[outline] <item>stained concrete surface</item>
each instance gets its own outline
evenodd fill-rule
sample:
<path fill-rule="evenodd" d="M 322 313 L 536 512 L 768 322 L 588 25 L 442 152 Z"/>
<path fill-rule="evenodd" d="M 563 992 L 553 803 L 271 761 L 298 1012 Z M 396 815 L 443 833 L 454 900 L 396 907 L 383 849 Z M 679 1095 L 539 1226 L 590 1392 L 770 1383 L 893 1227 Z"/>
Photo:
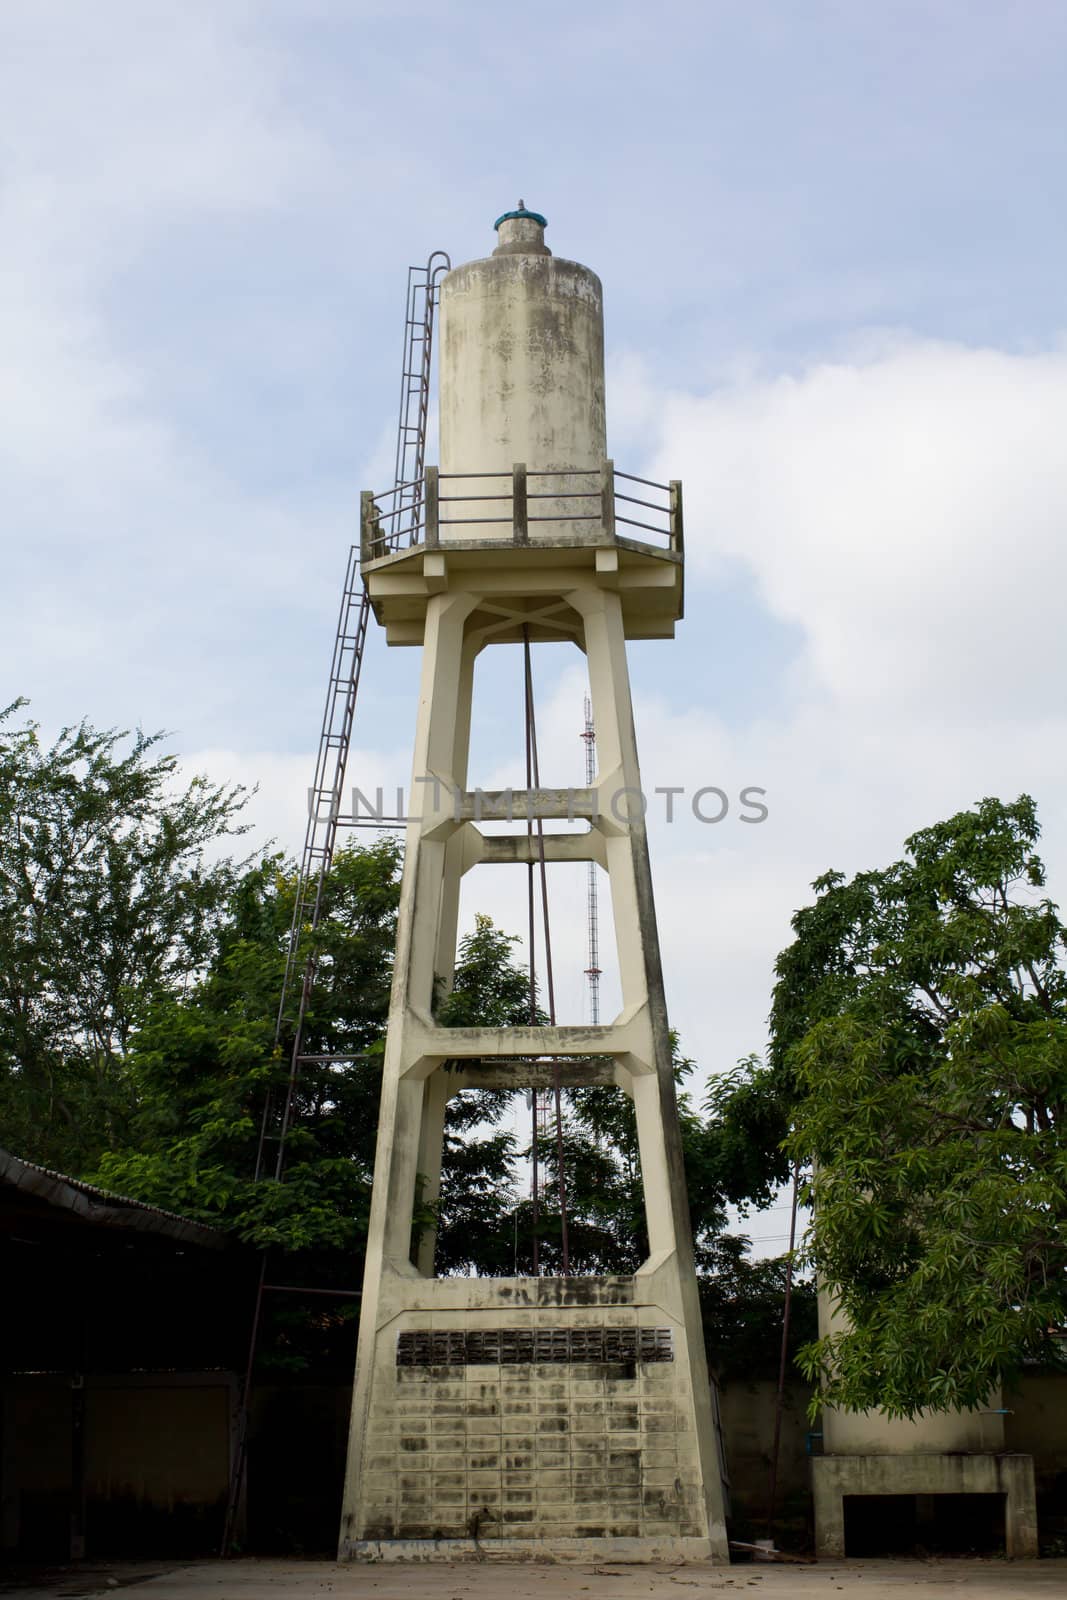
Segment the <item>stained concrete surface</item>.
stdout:
<path fill-rule="evenodd" d="M 248 1560 L 203 1563 L 151 1573 L 155 1563 L 121 1564 L 40 1574 L 45 1581 L 34 1587 L 0 1587 L 4 1600 L 54 1600 L 127 1591 L 131 1600 L 347 1600 L 564 1600 L 648 1600 L 695 1600 L 715 1592 L 717 1600 L 837 1600 L 944 1600 L 950 1587 L 971 1600 L 1061 1600 L 1067 1593 L 1067 1559 L 1012 1563 L 1000 1561 L 913 1560 L 824 1563 L 808 1566 L 735 1565 L 731 1567 L 705 1565 L 515 1564 L 488 1559 L 483 1562 L 338 1566 L 326 1561 Z"/>

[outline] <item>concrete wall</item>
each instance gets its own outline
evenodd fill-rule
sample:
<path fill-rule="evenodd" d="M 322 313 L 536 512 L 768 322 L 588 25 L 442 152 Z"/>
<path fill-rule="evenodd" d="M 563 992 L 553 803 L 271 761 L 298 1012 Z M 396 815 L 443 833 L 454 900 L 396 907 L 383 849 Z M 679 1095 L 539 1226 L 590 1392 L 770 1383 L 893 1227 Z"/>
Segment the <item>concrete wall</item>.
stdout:
<path fill-rule="evenodd" d="M 837 1560 L 851 1553 L 846 1536 L 846 1503 L 849 1497 L 933 1497 L 993 1496 L 1003 1506 L 1005 1551 L 1007 1557 L 1028 1559 L 1038 1555 L 1038 1529 L 1035 1511 L 1033 1462 L 1029 1455 L 993 1454 L 970 1455 L 920 1452 L 913 1455 L 825 1456 L 812 1460 L 816 1554 L 824 1559 Z"/>
<path fill-rule="evenodd" d="M 878 1412 L 849 1413 L 827 1408 L 822 1415 L 823 1447 L 826 1453 L 865 1455 L 909 1455 L 917 1453 L 935 1454 L 949 1452 L 996 1452 L 1004 1449 L 1004 1419 L 999 1410 L 1000 1395 L 992 1397 L 988 1409 L 972 1412 L 924 1413 L 914 1421 L 889 1418 Z"/>
<path fill-rule="evenodd" d="M 1024 1375 L 1005 1395 L 1004 1403 L 1007 1413 L 1005 1420 L 1006 1447 L 1010 1450 L 1031 1453 L 1046 1471 L 1067 1471 L 1067 1374 L 1043 1373 L 1036 1372 Z"/>
<path fill-rule="evenodd" d="M 0 1550 L 29 1558 L 44 1557 L 67 1559 L 70 1544 L 72 1471 L 72 1393 L 69 1385 L 57 1379 L 5 1383 L 0 1398 L 3 1447 L 0 1462 Z"/>
<path fill-rule="evenodd" d="M 183 1391 L 172 1388 L 99 1392 L 86 1407 L 99 1443 L 90 1447 L 89 1472 L 95 1510 L 87 1528 L 92 1553 L 95 1523 L 114 1493 L 116 1506 L 146 1511 L 131 1524 L 143 1551 L 166 1554 L 174 1537 L 169 1508 L 197 1502 L 209 1509 L 224 1489 L 227 1424 L 223 1403 L 225 1389 Z M 351 1391 L 350 1385 L 295 1382 L 259 1386 L 254 1397 L 249 1460 L 249 1547 L 257 1552 L 327 1551 L 336 1535 Z M 71 1477 L 71 1390 L 60 1379 L 23 1380 L 3 1393 L 5 1459 L 0 1474 L 7 1550 L 18 1549 L 20 1519 L 23 1550 L 52 1556 L 63 1551 L 69 1528 Z M 1005 1397 L 1007 1450 L 1034 1455 L 1042 1541 L 1067 1534 L 1067 1375 L 1029 1373 Z M 762 1536 L 767 1509 L 775 1386 L 771 1378 L 729 1383 L 721 1389 L 720 1408 L 736 1529 Z M 801 1524 L 810 1505 L 812 1460 L 805 1452 L 805 1433 L 821 1426 L 807 1420 L 808 1386 L 796 1381 L 787 1387 L 778 1482 L 781 1524 Z M 120 1527 L 114 1519 L 109 1537 L 116 1552 L 128 1553 L 131 1523 L 127 1518 Z M 290 1471 L 293 1459 L 302 1463 L 295 1480 Z M 124 1484 L 133 1489 L 132 1504 L 124 1498 Z M 211 1529 L 201 1547 L 213 1550 Z"/>
<path fill-rule="evenodd" d="M 0 1474 L 0 1548 L 29 1558 L 68 1559 L 72 1527 L 84 1528 L 86 1556 L 209 1554 L 217 1549 L 228 1486 L 233 1417 L 234 1381 L 229 1373 L 181 1374 L 88 1375 L 82 1389 L 72 1388 L 69 1378 L 55 1374 L 8 1379 L 1 1397 L 3 1446 Z"/>
<path fill-rule="evenodd" d="M 660 1269 L 650 1293 L 642 1276 L 597 1280 L 440 1280 L 390 1284 L 374 1357 L 376 1365 L 364 1456 L 366 1464 L 343 1554 L 413 1554 L 413 1541 L 488 1541 L 524 1555 L 544 1542 L 556 1550 L 609 1540 L 614 1553 L 708 1554 L 709 1534 L 681 1299 L 672 1263 Z M 618 1338 L 653 1329 L 667 1333 L 668 1359 L 492 1360 L 406 1367 L 398 1364 L 398 1337 L 411 1332 L 487 1337 L 502 1328 L 552 1338 L 601 1330 Z M 446 1291 L 472 1301 L 463 1311 L 427 1311 L 426 1304 Z"/>
<path fill-rule="evenodd" d="M 770 1378 L 725 1384 L 720 1388 L 720 1412 L 730 1484 L 734 1530 L 747 1526 L 761 1537 L 768 1510 L 776 1392 L 776 1382 Z M 784 1399 L 777 1480 L 777 1506 L 787 1519 L 805 1518 L 810 1491 L 810 1461 L 805 1436 L 820 1425 L 807 1420 L 807 1407 L 811 1392 L 810 1386 L 799 1381 L 787 1383 Z"/>
<path fill-rule="evenodd" d="M 1023 1376 L 1004 1396 L 1006 1449 L 1031 1454 L 1034 1461 L 1038 1520 L 1043 1542 L 1050 1545 L 1056 1542 L 1061 1550 L 1067 1548 L 1067 1374 L 1031 1372 Z"/>
<path fill-rule="evenodd" d="M 1028 1372 L 1004 1396 L 1004 1436 L 1000 1451 L 1033 1456 L 1039 1528 L 1043 1544 L 1067 1540 L 1067 1374 Z M 735 1528 L 762 1534 L 767 1512 L 775 1389 L 774 1380 L 761 1378 L 722 1386 L 720 1404 L 726 1456 L 730 1474 Z M 813 1471 L 824 1440 L 813 1438 L 814 1457 L 807 1454 L 805 1435 L 823 1430 L 823 1419 L 811 1423 L 806 1415 L 811 1388 L 797 1380 L 787 1386 L 778 1477 L 779 1531 L 800 1525 L 810 1511 Z M 883 1489 L 886 1469 L 880 1465 L 876 1468 Z"/>
<path fill-rule="evenodd" d="M 214 1551 L 220 1533 L 229 1478 L 232 1387 L 211 1375 L 170 1384 L 162 1377 L 147 1385 L 131 1386 L 127 1379 L 98 1380 L 87 1389 L 85 1413 L 87 1549 L 93 1553 L 151 1553 L 158 1549 Z"/>

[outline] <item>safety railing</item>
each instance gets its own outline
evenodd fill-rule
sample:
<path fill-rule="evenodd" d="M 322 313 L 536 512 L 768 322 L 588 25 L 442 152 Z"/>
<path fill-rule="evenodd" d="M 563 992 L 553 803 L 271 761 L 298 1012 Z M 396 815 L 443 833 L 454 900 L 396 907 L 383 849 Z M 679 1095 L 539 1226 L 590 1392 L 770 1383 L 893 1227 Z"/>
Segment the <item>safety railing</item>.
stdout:
<path fill-rule="evenodd" d="M 411 547 L 484 539 L 519 544 L 573 542 L 603 543 L 625 538 L 682 553 L 683 545 L 682 490 L 678 479 L 665 484 L 618 471 L 609 459 L 598 468 L 530 472 L 523 463 L 515 464 L 512 470 L 441 474 L 436 467 L 427 468 L 421 483 L 401 484 L 379 495 L 366 490 L 361 497 L 361 557 L 363 564 Z"/>

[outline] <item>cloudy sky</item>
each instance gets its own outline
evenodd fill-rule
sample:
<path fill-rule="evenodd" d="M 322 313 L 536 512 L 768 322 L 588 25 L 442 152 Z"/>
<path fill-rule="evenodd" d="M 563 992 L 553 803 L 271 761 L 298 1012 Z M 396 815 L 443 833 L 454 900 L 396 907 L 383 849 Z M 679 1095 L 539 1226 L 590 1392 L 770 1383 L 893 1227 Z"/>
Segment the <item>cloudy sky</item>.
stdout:
<path fill-rule="evenodd" d="M 1062 618 L 1067 477 L 1067 313 L 1064 308 L 1067 8 L 1053 0 L 813 1 L 621 0 L 511 8 L 478 0 L 96 0 L 5 0 L 0 9 L 0 493 L 4 699 L 25 693 L 47 729 L 86 716 L 98 724 L 169 729 L 188 766 L 256 783 L 260 835 L 297 847 L 345 558 L 362 488 L 389 484 L 406 268 L 440 246 L 458 261 L 489 252 L 492 220 L 521 196 L 549 217 L 548 243 L 601 273 L 607 303 L 609 447 L 623 469 L 686 483 L 688 614 L 675 642 L 635 645 L 631 663 L 646 784 L 766 788 L 768 821 L 655 825 L 654 863 L 672 1017 L 706 1074 L 763 1044 L 772 963 L 816 874 L 893 860 L 905 834 L 987 794 L 1037 796 L 1054 892 L 1067 897 Z M 374 640 L 367 660 L 352 776 L 366 786 L 407 781 L 417 658 Z M 583 679 L 579 657 L 547 648 L 537 666 L 546 777 L 580 782 Z M 518 767 L 518 680 L 509 667 L 482 684 L 473 778 L 504 778 Z M 557 912 L 563 1020 L 579 1020 L 584 1003 L 580 876 L 562 870 Z M 509 887 L 470 876 L 464 912 L 485 908 L 521 927 Z"/>

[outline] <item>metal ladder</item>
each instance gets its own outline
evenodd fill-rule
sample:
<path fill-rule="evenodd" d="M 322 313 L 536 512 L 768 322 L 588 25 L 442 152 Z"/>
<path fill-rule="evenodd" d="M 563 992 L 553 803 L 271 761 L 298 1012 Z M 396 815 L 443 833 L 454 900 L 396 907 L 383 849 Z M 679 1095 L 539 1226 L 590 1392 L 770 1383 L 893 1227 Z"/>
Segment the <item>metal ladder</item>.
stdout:
<path fill-rule="evenodd" d="M 397 547 L 417 542 L 421 508 L 430 394 L 430 382 L 435 314 L 441 276 L 450 269 L 450 259 L 444 251 L 434 251 L 424 267 L 409 267 L 398 428 L 395 457 L 396 517 L 393 527 Z"/>
<path fill-rule="evenodd" d="M 293 1029 L 288 1078 L 283 1094 L 269 1089 L 262 1114 L 255 1178 L 283 1179 L 285 1147 L 302 1059 L 303 1032 L 317 965 L 315 949 L 306 947 L 320 924 L 325 880 L 332 864 L 338 829 L 344 822 L 341 807 L 369 618 L 369 601 L 359 579 L 358 553 L 353 547 L 348 558 L 313 782 L 308 792 L 308 817 L 274 1037 L 275 1046 L 279 1046 L 290 1021 Z M 272 1172 L 268 1172 L 267 1146 L 274 1141 L 277 1146 Z M 289 1015 L 299 985 L 295 1016 Z"/>
<path fill-rule="evenodd" d="M 335 854 L 338 829 L 355 820 L 341 810 L 370 613 L 369 598 L 360 581 L 358 547 L 352 546 L 348 556 L 313 781 L 308 794 L 308 816 L 274 1035 L 276 1049 L 292 1026 L 288 1076 L 283 1088 L 269 1088 L 262 1110 L 254 1180 L 284 1182 L 286 1144 L 292 1123 L 301 1068 L 309 1058 L 303 1055 L 303 1035 L 317 968 L 314 938 L 321 920 L 324 888 Z M 423 267 L 409 267 L 405 315 L 404 349 L 396 455 L 396 486 L 406 514 L 397 521 L 397 532 L 406 531 L 409 543 L 418 539 L 429 408 L 434 323 L 441 276 L 451 267 L 447 254 L 435 250 Z M 243 1491 L 247 1453 L 248 1408 L 265 1292 L 276 1287 L 267 1283 L 267 1252 L 262 1252 L 238 1422 L 221 1550 L 223 1557 L 230 1551 Z M 353 1291 L 335 1291 L 349 1299 Z M 269 1146 L 277 1146 L 271 1161 Z"/>
<path fill-rule="evenodd" d="M 284 1167 L 284 1149 L 301 1058 L 302 1035 L 316 968 L 314 949 L 307 952 L 301 968 L 301 947 L 318 929 L 325 880 L 332 864 L 338 828 L 347 820 L 340 812 L 370 611 L 368 595 L 359 580 L 358 551 L 354 546 L 349 553 L 313 784 L 308 796 L 308 819 L 274 1042 L 281 1041 L 297 981 L 300 985 L 295 1019 L 289 1082 L 281 1112 L 274 1177 L 280 1180 Z M 406 529 L 411 543 L 417 538 L 425 460 L 434 326 L 440 276 L 451 267 L 448 254 L 435 250 L 423 267 L 408 267 L 403 364 L 395 462 L 395 484 L 405 511 L 396 524 L 398 546 Z M 264 1151 L 262 1138 L 255 1175 L 261 1176 Z"/>

